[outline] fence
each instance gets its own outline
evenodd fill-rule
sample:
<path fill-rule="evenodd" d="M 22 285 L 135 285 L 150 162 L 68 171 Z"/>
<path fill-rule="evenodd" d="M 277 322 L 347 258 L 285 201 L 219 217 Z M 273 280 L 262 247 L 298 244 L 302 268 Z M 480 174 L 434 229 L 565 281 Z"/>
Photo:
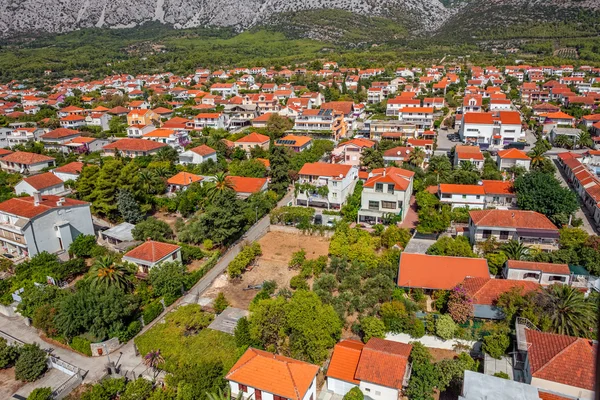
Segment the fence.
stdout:
<path fill-rule="evenodd" d="M 4 338 L 7 342 L 8 345 L 12 345 L 21 346 L 25 344 L 26 343 L 22 341 L 5 332 L 0 330 L 0 337 Z"/>

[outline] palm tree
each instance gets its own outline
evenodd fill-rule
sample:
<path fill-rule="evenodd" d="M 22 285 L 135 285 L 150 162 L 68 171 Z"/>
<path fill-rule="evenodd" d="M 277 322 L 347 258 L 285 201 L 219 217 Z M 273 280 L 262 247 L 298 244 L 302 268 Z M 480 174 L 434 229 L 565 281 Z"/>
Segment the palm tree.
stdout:
<path fill-rule="evenodd" d="M 513 239 L 507 242 L 501 246 L 501 249 L 510 260 L 523 260 L 528 258 L 530 250 L 529 248 L 518 241 Z"/>
<path fill-rule="evenodd" d="M 452 168 L 450 163 L 447 157 L 443 156 L 434 156 L 429 159 L 428 171 L 434 173 L 436 176 L 436 180 L 438 183 L 440 179 L 440 175 L 444 175 L 448 173 Z"/>
<path fill-rule="evenodd" d="M 585 131 L 582 131 L 578 138 L 577 143 L 579 146 L 584 147 L 588 147 L 592 148 L 593 144 L 592 138 L 590 134 L 587 130 L 583 130 Z"/>
<path fill-rule="evenodd" d="M 124 266 L 119 264 L 115 264 L 112 256 L 104 256 L 95 261 L 90 271 L 92 285 L 98 287 L 108 287 L 112 286 L 124 289 L 128 288 L 131 283 L 131 272 Z"/>
<path fill-rule="evenodd" d="M 590 337 L 595 325 L 595 309 L 593 301 L 585 299 L 584 294 L 579 290 L 568 285 L 555 284 L 543 291 L 544 309 L 551 322 L 551 326 L 555 333 L 572 336 L 585 337 Z"/>
<path fill-rule="evenodd" d="M 153 169 L 153 175 L 156 177 L 163 178 L 167 178 L 170 174 L 169 170 L 167 168 L 163 167 L 158 167 Z"/>
<path fill-rule="evenodd" d="M 422 148 L 418 147 L 414 147 L 410 153 L 408 159 L 409 164 L 413 165 L 417 167 L 421 167 L 426 156 L 425 152 Z"/>
<path fill-rule="evenodd" d="M 220 388 L 217 392 L 207 392 L 206 395 L 208 398 L 208 400 L 230 400 L 232 399 L 231 394 L 231 389 L 228 387 L 224 393 Z M 243 392 L 240 391 L 236 397 L 235 396 L 235 400 L 241 400 L 243 397 Z"/>
<path fill-rule="evenodd" d="M 528 154 L 531 159 L 531 167 L 535 169 L 542 166 L 545 162 L 546 158 L 545 154 L 547 150 L 546 150 L 541 146 L 537 145 L 533 147 L 532 151 Z"/>
<path fill-rule="evenodd" d="M 165 361 L 160 352 L 160 350 L 150 350 L 144 357 L 143 362 L 147 367 L 152 369 L 154 374 L 153 381 L 155 381 L 158 375 L 159 371 L 158 366 L 164 363 Z"/>
<path fill-rule="evenodd" d="M 470 161 L 468 161 L 464 160 L 466 161 L 461 161 L 460 168 L 461 171 L 470 172 L 475 172 L 476 168 L 474 164 Z"/>
<path fill-rule="evenodd" d="M 573 146 L 573 142 L 570 138 L 565 135 L 557 135 L 554 140 L 554 145 L 565 148 L 570 148 Z"/>
<path fill-rule="evenodd" d="M 208 183 L 207 192 L 208 198 L 212 201 L 217 195 L 229 190 L 233 190 L 233 184 L 226 174 L 223 172 L 218 172 L 213 178 L 212 182 Z"/>

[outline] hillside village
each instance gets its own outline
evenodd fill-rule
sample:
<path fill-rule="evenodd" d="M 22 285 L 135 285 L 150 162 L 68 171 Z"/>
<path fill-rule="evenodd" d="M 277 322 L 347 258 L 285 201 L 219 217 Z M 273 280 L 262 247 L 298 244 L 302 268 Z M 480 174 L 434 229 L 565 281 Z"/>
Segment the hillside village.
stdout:
<path fill-rule="evenodd" d="M 109 400 L 118 399 L 392 400 L 403 399 L 594 399 L 600 264 L 600 67 L 581 65 L 539 66 L 414 65 L 395 69 L 358 69 L 319 59 L 307 66 L 197 68 L 194 74 L 114 75 L 95 82 L 74 77 L 57 80 L 47 70 L 44 87 L 32 87 L 27 80 L 0 84 L 0 380 L 1 398 Z"/>

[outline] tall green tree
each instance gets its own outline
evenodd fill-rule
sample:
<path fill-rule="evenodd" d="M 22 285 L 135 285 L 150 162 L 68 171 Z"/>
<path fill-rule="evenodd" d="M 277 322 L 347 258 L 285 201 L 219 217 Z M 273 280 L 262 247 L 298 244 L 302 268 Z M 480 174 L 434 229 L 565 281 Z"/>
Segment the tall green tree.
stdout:
<path fill-rule="evenodd" d="M 104 256 L 97 259 L 92 266 L 89 273 L 92 285 L 96 287 L 109 287 L 113 286 L 123 290 L 127 288 L 131 285 L 132 274 L 130 270 L 121 264 L 117 264 L 112 256 Z"/>
<path fill-rule="evenodd" d="M 270 179 L 269 188 L 280 195 L 286 192 L 290 184 L 290 177 L 289 173 L 290 169 L 290 157 L 287 149 L 281 146 L 275 146 L 271 149 L 270 158 L 270 168 L 269 175 Z"/>
<path fill-rule="evenodd" d="M 119 189 L 117 196 L 117 204 L 118 210 L 121 216 L 126 222 L 130 223 L 135 224 L 142 220 L 144 215 L 142 213 L 139 205 L 133 195 L 129 190 L 125 189 Z"/>

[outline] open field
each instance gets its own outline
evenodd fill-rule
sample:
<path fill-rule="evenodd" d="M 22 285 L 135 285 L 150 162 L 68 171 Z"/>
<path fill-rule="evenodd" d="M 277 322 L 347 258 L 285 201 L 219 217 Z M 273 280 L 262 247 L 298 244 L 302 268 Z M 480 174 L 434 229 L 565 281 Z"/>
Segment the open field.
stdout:
<path fill-rule="evenodd" d="M 257 285 L 267 280 L 275 280 L 278 288 L 287 287 L 291 278 L 299 272 L 289 269 L 288 265 L 293 253 L 305 249 L 307 259 L 315 259 L 328 253 L 330 239 L 326 237 L 303 235 L 299 233 L 269 232 L 259 240 L 263 255 L 257 259 L 252 270 L 245 272 L 240 279 L 229 281 L 226 275 L 220 276 L 207 291 L 204 296 L 214 299 L 221 290 L 231 305 L 238 308 L 247 309 L 258 290 L 242 290 L 248 286 Z"/>
<path fill-rule="evenodd" d="M 15 380 L 14 366 L 13 368 L 0 369 L 0 398 L 4 399 L 8 399 L 16 392 L 27 383 Z"/>

